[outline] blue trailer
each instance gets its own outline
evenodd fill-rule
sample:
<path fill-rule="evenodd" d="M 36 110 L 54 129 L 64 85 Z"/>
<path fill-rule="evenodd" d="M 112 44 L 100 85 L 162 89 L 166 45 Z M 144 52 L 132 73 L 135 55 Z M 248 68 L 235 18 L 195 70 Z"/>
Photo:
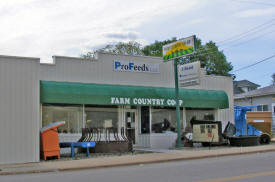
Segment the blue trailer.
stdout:
<path fill-rule="evenodd" d="M 234 106 L 235 125 L 236 129 L 236 136 L 251 135 L 255 135 L 259 136 L 261 135 L 261 131 L 260 131 L 254 127 L 250 125 L 249 124 L 247 129 L 246 114 L 247 111 L 252 111 L 252 109 L 257 107 L 257 105 L 251 105 L 249 106 Z"/>
<path fill-rule="evenodd" d="M 246 116 L 246 112 L 248 111 L 252 111 L 252 109 L 257 107 L 257 105 L 250 105 L 248 106 L 234 106 L 235 123 L 236 131 L 235 136 L 256 136 L 260 137 L 260 143 L 265 144 L 269 143 L 270 141 L 270 136 L 269 136 L 265 133 L 264 133 L 253 126 L 249 124 L 247 124 Z"/>

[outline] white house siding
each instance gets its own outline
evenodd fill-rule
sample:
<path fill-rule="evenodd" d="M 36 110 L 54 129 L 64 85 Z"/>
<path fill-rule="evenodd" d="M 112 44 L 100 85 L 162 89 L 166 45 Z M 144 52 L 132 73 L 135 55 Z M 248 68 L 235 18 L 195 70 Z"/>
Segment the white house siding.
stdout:
<path fill-rule="evenodd" d="M 243 106 L 248 105 L 268 105 L 268 110 L 271 111 L 272 103 L 275 101 L 273 100 L 272 99 L 272 95 L 267 95 L 265 96 L 251 97 L 239 99 L 235 99 L 234 101 L 236 106 L 237 105 Z"/>
<path fill-rule="evenodd" d="M 28 58 L 5 56 L 0 56 L 0 130 L 0 164 L 14 163 L 35 162 L 39 161 L 39 59 L 33 58 Z"/>
<path fill-rule="evenodd" d="M 245 98 L 243 99 L 238 99 L 236 100 L 235 98 L 234 103 L 234 105 L 239 106 L 245 106 L 252 105 L 252 99 L 250 98 Z"/>

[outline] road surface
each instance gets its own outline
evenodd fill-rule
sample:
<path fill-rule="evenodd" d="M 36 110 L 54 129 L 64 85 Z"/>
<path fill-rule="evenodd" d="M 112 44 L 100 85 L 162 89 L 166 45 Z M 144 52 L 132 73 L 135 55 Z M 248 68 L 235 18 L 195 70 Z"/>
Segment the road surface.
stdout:
<path fill-rule="evenodd" d="M 18 175 L 4 176 L 0 176 L 0 182 L 46 182 L 50 181 L 63 182 L 260 182 L 275 182 L 275 152 L 268 153 L 264 153 L 215 158 L 211 158 L 195 160 L 163 163 L 121 167 L 73 171 L 48 173 L 32 174 Z"/>

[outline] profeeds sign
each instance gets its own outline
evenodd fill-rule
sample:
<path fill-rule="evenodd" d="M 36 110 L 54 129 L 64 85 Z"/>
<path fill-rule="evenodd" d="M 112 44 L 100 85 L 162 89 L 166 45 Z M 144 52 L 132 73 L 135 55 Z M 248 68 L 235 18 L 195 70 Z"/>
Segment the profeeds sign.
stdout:
<path fill-rule="evenodd" d="M 198 61 L 196 62 L 180 65 L 178 67 L 178 79 L 179 87 L 183 87 L 188 86 L 195 85 L 199 84 L 200 79 L 200 62 Z"/>
<path fill-rule="evenodd" d="M 189 36 L 191 37 L 184 38 L 177 41 L 163 46 L 163 57 L 164 61 L 169 61 L 167 60 L 171 59 L 184 56 L 190 54 L 194 52 L 195 48 L 195 36 Z"/>
<path fill-rule="evenodd" d="M 155 73 L 159 73 L 159 64 L 157 63 L 150 63 L 138 62 L 130 61 L 114 60 L 113 64 L 114 68 L 114 71 L 127 72 L 138 72 Z"/>

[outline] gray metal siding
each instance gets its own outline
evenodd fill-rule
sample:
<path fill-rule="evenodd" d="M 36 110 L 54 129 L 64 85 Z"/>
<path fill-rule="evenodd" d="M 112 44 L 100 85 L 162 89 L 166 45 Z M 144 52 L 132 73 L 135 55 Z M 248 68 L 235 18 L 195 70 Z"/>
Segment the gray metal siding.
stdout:
<path fill-rule="evenodd" d="M 0 114 L 0 164 L 13 163 L 35 162 L 39 160 L 39 59 L 29 58 L 24 58 L 0 56 Z"/>
<path fill-rule="evenodd" d="M 136 56 L 127 56 L 111 54 L 104 54 L 100 53 L 97 61 L 92 61 L 74 58 L 62 57 L 56 57 L 55 60 L 56 60 L 55 65 L 41 64 L 41 80 L 54 81 L 64 81 L 73 82 L 92 83 L 111 84 L 128 85 L 146 86 L 167 87 L 173 87 L 174 85 L 173 67 L 172 62 L 163 63 L 161 59 L 157 58 Z M 160 73 L 145 73 L 123 72 L 117 72 L 113 71 L 113 60 L 128 60 L 152 63 L 160 63 Z"/>

